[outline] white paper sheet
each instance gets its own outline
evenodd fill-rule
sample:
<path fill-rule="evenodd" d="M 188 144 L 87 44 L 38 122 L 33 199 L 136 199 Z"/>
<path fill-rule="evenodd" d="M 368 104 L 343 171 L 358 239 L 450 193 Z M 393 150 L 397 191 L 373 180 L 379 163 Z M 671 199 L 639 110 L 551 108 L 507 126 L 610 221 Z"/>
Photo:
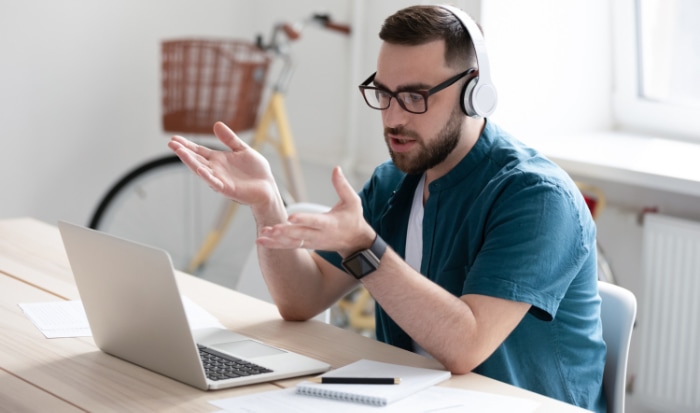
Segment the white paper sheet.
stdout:
<path fill-rule="evenodd" d="M 92 336 L 91 332 L 81 301 L 64 301 L 33 303 L 24 303 L 18 304 L 24 313 L 45 336 L 47 338 L 74 337 Z"/>
<path fill-rule="evenodd" d="M 47 338 L 84 337 L 88 337 L 92 335 L 81 301 L 77 300 L 63 301 L 32 303 L 22 303 L 18 304 L 25 314 L 43 334 Z M 183 302 L 188 320 L 192 329 L 213 327 L 224 328 L 222 324 L 210 313 L 187 297 L 182 296 Z"/>
<path fill-rule="evenodd" d="M 262 392 L 238 397 L 215 400 L 210 403 L 228 412 L 239 413 L 277 413 L 282 411 L 292 413 L 332 412 L 337 413 L 404 413 L 408 412 L 441 413 L 473 412 L 496 413 L 531 413 L 539 406 L 538 402 L 532 400 L 461 389 L 434 386 L 408 397 L 383 407 L 370 406 L 296 394 L 295 388 Z"/>

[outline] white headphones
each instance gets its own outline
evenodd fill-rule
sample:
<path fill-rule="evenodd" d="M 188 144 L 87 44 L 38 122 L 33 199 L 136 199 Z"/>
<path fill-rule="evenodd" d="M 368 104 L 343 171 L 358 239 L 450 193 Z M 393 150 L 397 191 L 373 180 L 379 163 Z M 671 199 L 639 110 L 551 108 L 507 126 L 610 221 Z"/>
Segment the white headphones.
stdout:
<path fill-rule="evenodd" d="M 470 36 L 474 46 L 475 54 L 479 72 L 478 76 L 470 80 L 464 87 L 462 91 L 462 108 L 465 114 L 471 117 L 488 117 L 493 113 L 496 107 L 497 99 L 496 89 L 491 82 L 489 67 L 489 62 L 482 34 L 475 21 L 463 11 L 455 7 L 447 5 L 441 5 L 440 7 L 452 13 L 462 24 L 464 28 Z"/>

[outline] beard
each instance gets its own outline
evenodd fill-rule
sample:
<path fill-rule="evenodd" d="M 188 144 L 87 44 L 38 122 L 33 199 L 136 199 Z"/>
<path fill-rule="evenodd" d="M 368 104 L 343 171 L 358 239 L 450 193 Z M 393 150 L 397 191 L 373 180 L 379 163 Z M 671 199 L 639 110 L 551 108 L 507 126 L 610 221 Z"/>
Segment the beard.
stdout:
<path fill-rule="evenodd" d="M 385 128 L 384 134 L 388 149 L 392 160 L 398 169 L 408 174 L 420 174 L 442 163 L 455 148 L 460 140 L 461 126 L 463 118 L 461 108 L 457 105 L 453 110 L 447 123 L 440 131 L 435 141 L 426 145 L 425 141 L 415 131 L 407 130 L 402 127 L 392 128 Z M 413 156 L 403 153 L 394 153 L 389 143 L 389 134 L 400 135 L 415 139 L 419 150 L 417 154 Z"/>

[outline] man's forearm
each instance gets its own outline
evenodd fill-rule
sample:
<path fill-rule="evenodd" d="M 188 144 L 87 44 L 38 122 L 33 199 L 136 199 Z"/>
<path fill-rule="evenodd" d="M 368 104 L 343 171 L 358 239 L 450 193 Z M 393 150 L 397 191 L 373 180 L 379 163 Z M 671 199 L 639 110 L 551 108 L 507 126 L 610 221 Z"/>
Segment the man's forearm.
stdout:
<path fill-rule="evenodd" d="M 386 251 L 378 271 L 362 279 L 363 284 L 393 320 L 424 349 L 455 374 L 467 373 L 476 367 L 494 351 L 515 327 L 529 309 L 529 305 L 497 298 L 475 295 L 457 297 L 414 270 L 393 251 Z"/>

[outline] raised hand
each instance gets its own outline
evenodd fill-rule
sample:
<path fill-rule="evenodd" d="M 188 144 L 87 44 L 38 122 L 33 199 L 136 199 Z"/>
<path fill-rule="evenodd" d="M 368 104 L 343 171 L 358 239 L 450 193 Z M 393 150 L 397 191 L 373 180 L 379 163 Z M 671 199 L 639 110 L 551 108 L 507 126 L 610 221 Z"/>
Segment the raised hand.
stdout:
<path fill-rule="evenodd" d="M 290 215 L 287 223 L 262 228 L 259 234 L 258 243 L 268 248 L 284 249 L 304 247 L 304 248 L 337 251 L 344 256 L 351 254 L 357 250 L 370 247 L 374 239 L 375 232 L 364 219 L 360 198 L 345 177 L 340 168 L 336 167 L 333 171 L 332 182 L 338 196 L 339 200 L 330 211 L 322 214 L 314 213 L 298 213 Z"/>
<path fill-rule="evenodd" d="M 200 177 L 214 190 L 228 198 L 245 205 L 253 206 L 268 203 L 279 196 L 278 190 L 268 162 L 259 152 L 252 148 L 243 141 L 229 128 L 221 122 L 217 122 L 214 126 L 214 132 L 218 139 L 230 149 L 230 151 L 215 150 L 197 144 L 180 136 L 173 136 L 168 146 L 196 175 Z"/>

